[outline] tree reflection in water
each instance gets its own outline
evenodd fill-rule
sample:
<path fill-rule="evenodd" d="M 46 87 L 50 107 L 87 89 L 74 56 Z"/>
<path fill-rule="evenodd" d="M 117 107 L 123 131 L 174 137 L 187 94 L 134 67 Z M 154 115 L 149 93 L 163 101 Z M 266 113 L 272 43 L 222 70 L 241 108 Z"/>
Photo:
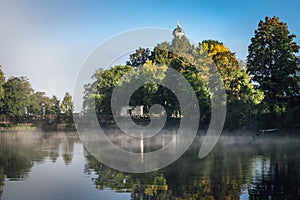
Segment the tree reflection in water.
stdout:
<path fill-rule="evenodd" d="M 273 138 L 269 140 L 259 140 L 250 144 L 242 139 L 234 142 L 228 137 L 223 137 L 220 142 L 206 158 L 200 160 L 197 156 L 201 140 L 196 140 L 195 144 L 178 160 L 169 166 L 161 170 L 149 173 L 141 174 L 124 173 L 108 167 L 98 161 L 85 150 L 83 152 L 85 160 L 83 171 L 95 185 L 96 189 L 101 190 L 110 189 L 118 193 L 130 193 L 133 200 L 187 199 L 191 200 L 206 199 L 300 199 L 300 176 L 299 139 L 295 138 L 283 140 L 282 138 Z M 68 167 L 78 155 L 73 153 L 74 143 L 80 144 L 80 140 L 75 133 L 43 133 L 33 132 L 15 133 L 0 133 L 0 198 L 4 188 L 4 180 L 24 180 L 28 177 L 32 167 L 47 160 L 55 164 L 60 156 Z"/>
<path fill-rule="evenodd" d="M 26 179 L 30 171 L 33 166 L 39 163 L 43 163 L 46 159 L 50 159 L 54 164 L 61 153 L 66 165 L 72 162 L 72 151 L 74 142 L 79 142 L 79 139 L 76 133 L 69 133 L 67 134 L 62 132 L 52 133 L 28 132 L 22 132 L 6 132 L 0 133 L 0 198 L 3 191 L 4 179 L 17 181 L 21 181 Z"/>
<path fill-rule="evenodd" d="M 294 157 L 296 152 L 293 153 L 293 149 L 289 152 L 283 152 L 279 150 L 275 150 L 269 157 L 258 156 L 253 158 L 252 169 L 252 180 L 250 185 L 249 183 L 249 193 L 250 199 L 299 199 L 300 186 L 299 181 L 300 181 L 299 170 L 299 158 Z"/>
<path fill-rule="evenodd" d="M 220 143 L 207 158 L 200 160 L 196 157 L 198 148 L 192 148 L 183 156 L 177 161 L 171 165 L 159 171 L 145 174 L 134 174 L 124 173 L 110 168 L 97 161 L 91 156 L 87 156 L 88 163 L 87 170 L 95 170 L 98 176 L 94 181 L 98 189 L 110 188 L 118 192 L 131 192 L 132 200 L 147 199 L 238 199 L 246 196 L 249 199 L 294 199 L 300 197 L 299 192 L 300 187 L 299 182 L 299 158 L 296 156 L 299 149 L 298 144 L 298 139 L 294 139 L 282 142 L 280 138 L 273 138 L 269 141 L 258 141 L 252 144 L 246 142 L 236 143 Z"/>

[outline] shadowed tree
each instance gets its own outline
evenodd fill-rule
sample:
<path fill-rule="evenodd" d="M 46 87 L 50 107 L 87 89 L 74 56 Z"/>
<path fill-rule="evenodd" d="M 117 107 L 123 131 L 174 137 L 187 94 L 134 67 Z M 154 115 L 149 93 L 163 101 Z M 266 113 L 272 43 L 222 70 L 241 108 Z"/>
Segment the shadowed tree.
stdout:
<path fill-rule="evenodd" d="M 271 102 L 277 101 L 281 96 L 293 96 L 300 90 L 297 84 L 299 80 L 296 76 L 296 71 L 299 70 L 296 54 L 299 50 L 299 46 L 293 41 L 296 36 L 294 34 L 290 34 L 287 24 L 280 21 L 278 17 L 274 17 L 272 18 L 266 17 L 264 21 L 260 21 L 256 30 L 254 36 L 251 40 L 251 43 L 248 49 L 249 54 L 247 58 L 247 66 L 253 81 L 258 83 L 257 87 L 265 91 L 267 100 Z"/>
<path fill-rule="evenodd" d="M 3 85 L 5 82 L 5 77 L 4 73 L 1 68 L 3 67 L 0 65 L 0 112 L 1 114 L 3 104 L 4 92 Z"/>
<path fill-rule="evenodd" d="M 151 54 L 150 50 L 147 48 L 145 49 L 140 47 L 140 48 L 136 50 L 137 51 L 129 56 L 129 60 L 126 64 L 130 66 L 132 66 L 136 68 L 142 66 L 145 62 L 146 64 L 146 61 L 150 59 Z"/>

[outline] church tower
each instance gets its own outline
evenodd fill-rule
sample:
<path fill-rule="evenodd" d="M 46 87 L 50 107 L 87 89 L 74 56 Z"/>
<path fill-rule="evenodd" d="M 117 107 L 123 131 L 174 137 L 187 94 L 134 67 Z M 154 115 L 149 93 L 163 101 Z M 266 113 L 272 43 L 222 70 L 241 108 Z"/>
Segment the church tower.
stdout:
<path fill-rule="evenodd" d="M 174 37 L 178 37 L 179 39 L 183 38 L 181 37 L 184 36 L 184 31 L 183 30 L 180 26 L 180 22 L 178 19 L 177 28 L 174 29 L 173 33 Z"/>

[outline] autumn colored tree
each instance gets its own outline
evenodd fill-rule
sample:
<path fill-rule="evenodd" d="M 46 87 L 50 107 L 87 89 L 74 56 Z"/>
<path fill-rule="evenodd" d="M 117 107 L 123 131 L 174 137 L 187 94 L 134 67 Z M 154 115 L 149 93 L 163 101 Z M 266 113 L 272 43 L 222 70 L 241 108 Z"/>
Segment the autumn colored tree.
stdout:
<path fill-rule="evenodd" d="M 264 98 L 264 94 L 262 90 L 257 89 L 251 84 L 249 75 L 236 58 L 235 54 L 230 51 L 223 43 L 217 41 L 211 40 L 204 40 L 198 48 L 204 56 L 200 56 L 201 60 L 200 62 L 202 73 L 204 80 L 218 78 L 214 73 L 210 71 L 211 67 L 210 68 L 211 64 L 215 65 L 219 72 L 225 88 L 227 100 L 227 113 L 226 124 L 228 128 L 232 129 L 244 126 L 248 123 L 249 117 L 251 115 L 252 111 L 256 105 L 260 104 Z M 205 57 L 206 53 L 208 57 Z"/>

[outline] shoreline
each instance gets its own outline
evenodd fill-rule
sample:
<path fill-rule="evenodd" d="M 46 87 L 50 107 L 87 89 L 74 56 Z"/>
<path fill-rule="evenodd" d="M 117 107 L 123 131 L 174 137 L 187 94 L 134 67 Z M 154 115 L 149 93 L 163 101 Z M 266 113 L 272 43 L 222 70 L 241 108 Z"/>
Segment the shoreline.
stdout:
<path fill-rule="evenodd" d="M 76 124 L 74 123 L 20 123 L 18 124 L 10 124 L 0 125 L 0 132 L 10 131 L 14 132 L 15 131 L 42 131 L 46 132 L 73 131 L 77 131 Z M 232 136 L 249 136 L 255 133 L 259 137 L 271 137 L 275 135 L 278 136 L 283 137 L 286 135 L 300 135 L 300 128 L 279 128 L 277 132 L 273 133 L 267 133 L 261 132 L 264 130 L 258 129 L 249 129 L 242 127 L 235 130 L 228 130 L 227 128 L 223 128 L 222 135 L 227 136 L 225 135 Z M 107 129 L 118 129 L 117 123 L 112 123 L 111 121 L 107 122 L 103 122 L 99 123 L 102 128 Z M 165 124 L 164 128 L 178 128 L 179 122 L 178 120 L 173 121 L 171 120 Z M 198 130 L 200 134 L 203 130 L 207 130 L 207 125 L 200 123 Z M 148 124 L 149 121 L 141 121 L 136 123 L 143 126 Z"/>
<path fill-rule="evenodd" d="M 30 123 L 23 123 L 25 124 L 20 123 L 18 124 L 8 124 L 4 126 L 0 126 L 0 130 L 1 132 L 8 131 L 46 131 L 44 132 L 53 131 L 77 131 L 77 130 L 74 123 L 63 123 L 59 124 L 49 123 L 42 123 L 38 124 Z"/>

